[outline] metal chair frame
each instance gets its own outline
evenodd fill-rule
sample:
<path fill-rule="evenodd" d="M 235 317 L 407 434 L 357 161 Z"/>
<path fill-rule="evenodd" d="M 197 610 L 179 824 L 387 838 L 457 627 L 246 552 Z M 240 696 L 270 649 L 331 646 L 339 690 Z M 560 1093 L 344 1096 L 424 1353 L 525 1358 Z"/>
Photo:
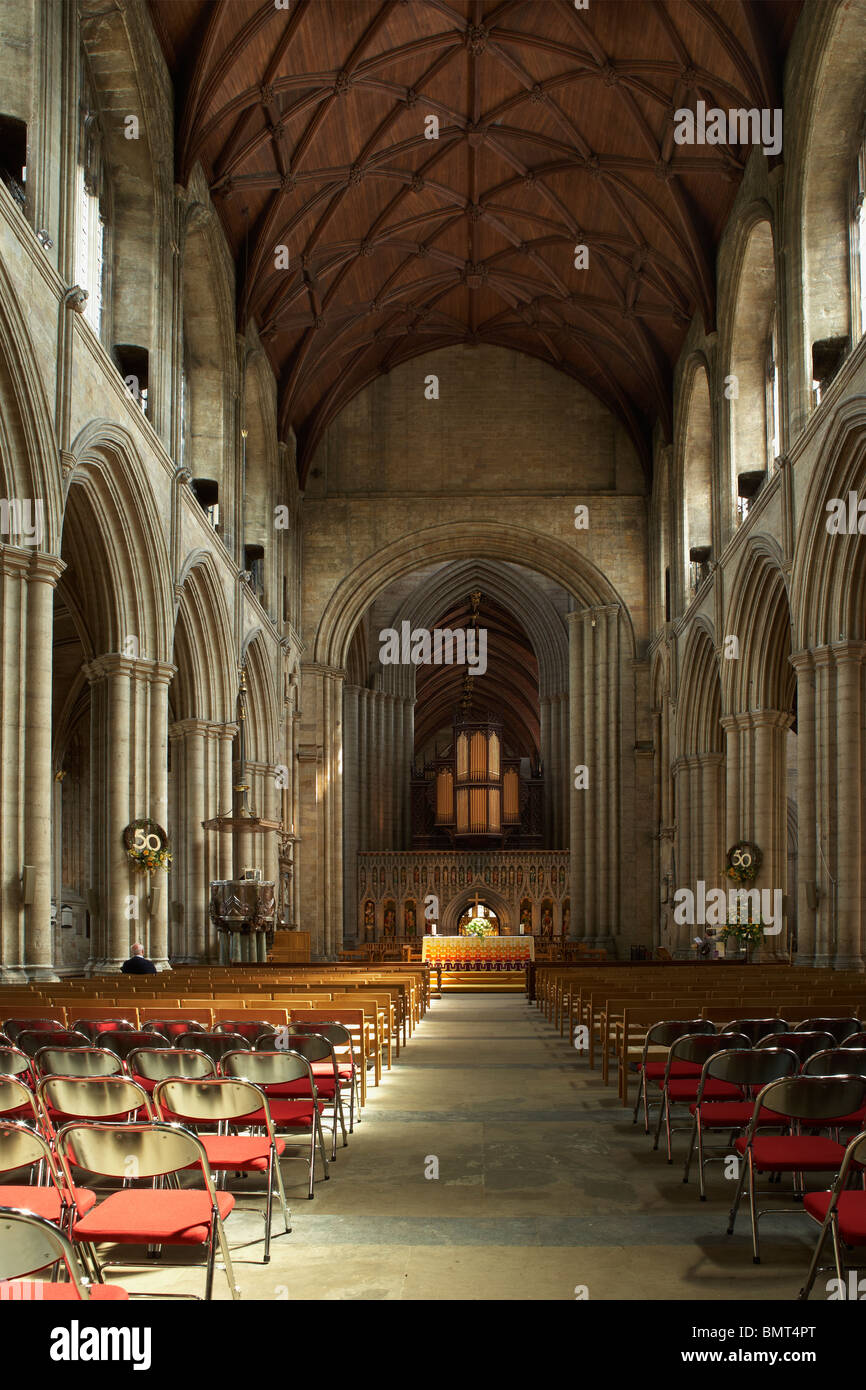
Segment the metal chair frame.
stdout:
<path fill-rule="evenodd" d="M 268 1161 L 263 1264 L 270 1261 L 273 1200 L 275 1186 L 280 1202 L 286 1235 L 291 1232 L 290 1214 L 286 1199 L 273 1125 L 266 1095 L 255 1083 L 232 1078 L 214 1076 L 200 1079 L 168 1078 L 157 1082 L 154 1092 L 154 1102 L 161 1119 L 164 1099 L 169 1112 L 187 1125 L 202 1126 L 216 1125 L 216 1134 L 221 1135 L 230 1128 L 235 1128 L 248 1115 L 262 1109 L 268 1144 Z M 225 1189 L 229 1169 L 223 1169 L 215 1178 L 219 1187 Z M 206 1136 L 199 1134 L 206 1146 Z"/>
<path fill-rule="evenodd" d="M 159 1121 L 124 1125 L 75 1121 L 62 1127 L 57 1136 L 57 1154 L 68 1179 L 73 1165 L 101 1175 L 125 1180 L 129 1178 L 130 1159 L 134 1161 L 137 1178 L 154 1180 L 177 1176 L 196 1164 L 200 1167 L 211 1209 L 205 1269 L 205 1300 L 212 1299 L 217 1246 L 220 1251 L 232 1299 L 240 1298 L 240 1290 L 236 1282 L 228 1243 L 204 1146 L 196 1134 L 180 1124 Z M 103 1283 L 103 1271 L 108 1267 L 145 1268 L 149 1266 L 128 1261 L 100 1261 L 94 1246 L 85 1236 L 80 1241 L 88 1255 L 97 1281 Z M 160 1297 L 197 1298 L 193 1295 L 161 1294 Z M 77 1239 L 74 1226 L 71 1238 Z"/>
<path fill-rule="evenodd" d="M 814 1077 L 802 1075 L 769 1083 L 755 1099 L 753 1115 L 745 1139 L 745 1151 L 742 1157 L 740 1174 L 726 1234 L 733 1234 L 737 1214 L 747 1179 L 748 1185 L 754 1263 L 760 1263 L 759 1226 L 760 1217 L 767 1214 L 796 1214 L 802 1207 L 761 1209 L 757 1207 L 757 1174 L 754 1161 L 753 1144 L 758 1132 L 758 1118 L 762 1109 L 769 1109 L 785 1117 L 791 1127 L 817 1129 L 825 1126 L 836 1117 L 856 1110 L 866 1102 L 866 1080 L 857 1076 Z M 803 1197 L 803 1171 L 794 1173 L 794 1199 Z"/>
<path fill-rule="evenodd" d="M 851 1167 L 854 1163 L 866 1167 L 866 1131 L 862 1131 L 849 1142 L 831 1193 L 831 1200 L 820 1228 L 816 1244 L 810 1263 L 805 1284 L 798 1294 L 798 1299 L 802 1301 L 808 1300 L 819 1268 L 819 1262 L 828 1231 L 832 1234 L 835 1267 L 840 1289 L 845 1288 L 845 1268 L 839 1229 L 838 1208 L 840 1199 L 847 1186 Z M 865 1267 L 849 1265 L 847 1272 L 859 1272 Z"/>
<path fill-rule="evenodd" d="M 680 1038 L 701 1033 L 712 1034 L 716 1032 L 715 1025 L 702 1019 L 690 1020 L 663 1020 L 650 1027 L 646 1034 L 639 1072 L 640 1076 L 638 1091 L 633 1111 L 633 1123 L 637 1123 L 638 1111 L 643 1098 L 645 1133 L 650 1134 L 648 1089 L 646 1085 L 646 1068 L 648 1061 L 648 1054 L 651 1047 L 669 1047 Z"/>
<path fill-rule="evenodd" d="M 91 1299 L 91 1284 L 78 1252 L 68 1236 L 53 1223 L 26 1209 L 0 1209 L 0 1280 L 15 1281 L 62 1265 L 67 1275 L 67 1281 L 51 1281 L 67 1283 L 81 1302 Z"/>
<path fill-rule="evenodd" d="M 751 1050 L 751 1043 L 747 1037 L 734 1034 L 698 1033 L 679 1038 L 670 1048 L 661 1090 L 661 1102 L 654 1140 L 653 1149 L 658 1149 L 662 1125 L 664 1122 L 666 1135 L 667 1163 L 672 1163 L 672 1135 L 675 1129 L 683 1129 L 684 1126 L 671 1126 L 671 1105 L 669 1087 L 671 1080 L 676 1080 L 670 1073 L 678 1061 L 698 1063 L 703 1067 L 707 1058 L 719 1052 L 731 1050 Z M 699 1086 L 703 1084 L 703 1074 L 701 1074 Z"/>
<path fill-rule="evenodd" d="M 351 1032 L 345 1025 L 335 1022 L 316 1023 L 299 1021 L 290 1025 L 289 1031 L 293 1034 L 314 1034 L 326 1038 L 333 1046 L 336 1054 L 337 1048 L 347 1048 L 351 1071 L 349 1129 L 351 1135 L 354 1131 L 356 1104 L 357 1106 L 357 1122 L 361 1124 L 361 1110 L 359 1068 L 355 1056 Z M 342 1053 L 337 1056 L 338 1067 L 343 1059 Z"/>
<path fill-rule="evenodd" d="M 337 1161 L 337 1126 L 339 1122 L 342 1133 L 343 1147 L 347 1147 L 348 1141 L 342 1101 L 342 1090 L 334 1046 L 322 1034 L 297 1034 L 291 1031 L 288 1035 L 288 1049 L 304 1057 L 311 1064 L 321 1061 L 331 1061 L 334 1086 L 334 1098 L 331 1108 L 331 1119 L 332 1141 L 331 1162 Z"/>
<path fill-rule="evenodd" d="M 310 1063 L 299 1054 L 288 1051 L 237 1051 L 227 1054 L 222 1061 L 221 1068 L 223 1075 L 252 1082 L 268 1096 L 268 1087 L 286 1085 L 299 1080 L 306 1080 L 310 1089 L 310 1097 L 287 1098 L 296 1100 L 299 1105 L 312 1104 L 312 1120 L 310 1124 L 310 1146 L 308 1162 L 309 1178 L 308 1199 L 314 1199 L 315 1163 L 316 1147 L 318 1143 L 322 1163 L 324 1180 L 329 1180 L 328 1163 L 321 1120 L 320 1103 Z M 287 1134 L 297 1133 L 295 1127 L 287 1127 Z M 275 1121 L 274 1128 L 279 1131 L 280 1125 Z"/>
<path fill-rule="evenodd" d="M 759 1050 L 753 1048 L 748 1050 L 736 1050 L 720 1052 L 707 1059 L 703 1069 L 696 1104 L 691 1140 L 684 1166 L 683 1182 L 687 1184 L 696 1145 L 699 1165 L 699 1198 L 706 1202 L 705 1165 L 710 1162 L 725 1162 L 728 1153 L 706 1155 L 704 1148 L 701 1109 L 704 1088 L 708 1080 L 718 1080 L 740 1086 L 749 1093 L 774 1081 L 796 1074 L 799 1066 L 797 1055 L 789 1050 L 768 1048 Z M 729 1148 L 737 1131 L 733 1130 L 729 1142 Z M 749 1099 L 754 1100 L 754 1094 L 749 1094 Z"/>

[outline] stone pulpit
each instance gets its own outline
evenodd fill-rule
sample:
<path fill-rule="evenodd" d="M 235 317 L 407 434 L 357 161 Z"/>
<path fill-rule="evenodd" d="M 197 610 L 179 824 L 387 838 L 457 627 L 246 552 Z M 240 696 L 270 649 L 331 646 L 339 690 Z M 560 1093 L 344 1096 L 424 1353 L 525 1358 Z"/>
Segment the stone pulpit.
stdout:
<path fill-rule="evenodd" d="M 275 882 L 244 878 L 212 881 L 210 887 L 210 917 L 218 933 L 220 965 L 235 962 L 266 962 L 268 948 L 273 947 L 276 910 Z"/>

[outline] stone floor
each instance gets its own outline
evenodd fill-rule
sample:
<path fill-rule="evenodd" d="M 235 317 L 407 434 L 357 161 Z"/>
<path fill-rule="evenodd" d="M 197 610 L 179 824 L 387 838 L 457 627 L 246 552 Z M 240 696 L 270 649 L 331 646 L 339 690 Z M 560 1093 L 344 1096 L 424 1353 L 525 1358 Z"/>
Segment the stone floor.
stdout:
<path fill-rule="evenodd" d="M 234 1257 L 236 1274 L 245 1299 L 418 1300 L 517 1300 L 794 1299 L 803 1279 L 815 1228 L 804 1216 L 770 1218 L 763 1225 L 764 1263 L 753 1266 L 745 1206 L 733 1239 L 724 1234 L 732 1187 L 719 1164 L 709 1169 L 710 1201 L 700 1204 L 694 1182 L 684 1187 L 680 1159 L 670 1168 L 600 1079 L 522 996 L 448 996 L 435 1003 L 404 1053 L 378 1089 L 371 1088 L 364 1120 L 311 1202 L 305 1199 L 303 1163 L 284 1164 L 294 1230 L 273 1241 L 271 1264 L 261 1265 L 260 1216 L 235 1211 L 226 1225 L 232 1247 L 251 1242 Z M 202 1292 L 200 1271 L 156 1269 L 122 1280 L 133 1291 Z M 242 1182 L 235 1189 L 244 1205 L 257 1200 Z M 226 1282 L 218 1271 L 214 1295 L 227 1298 Z M 675 1152 L 681 1156 L 685 1137 L 677 1135 Z"/>

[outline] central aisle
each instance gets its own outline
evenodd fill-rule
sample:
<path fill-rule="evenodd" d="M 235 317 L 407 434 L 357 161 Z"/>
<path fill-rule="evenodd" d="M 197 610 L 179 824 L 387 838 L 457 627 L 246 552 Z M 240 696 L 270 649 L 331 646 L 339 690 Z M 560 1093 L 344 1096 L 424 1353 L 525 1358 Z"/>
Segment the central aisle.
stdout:
<path fill-rule="evenodd" d="M 315 1201 L 305 1200 L 304 1164 L 283 1165 L 294 1231 L 273 1240 L 271 1265 L 261 1266 L 261 1217 L 249 1209 L 255 1191 L 235 1184 L 239 1205 L 227 1226 L 244 1299 L 423 1300 L 726 1299 L 793 1299 L 800 1287 L 813 1241 L 811 1224 L 800 1216 L 766 1219 L 764 1264 L 753 1266 L 745 1206 L 734 1239 L 724 1236 L 731 1189 L 718 1164 L 709 1169 L 709 1201 L 699 1204 L 695 1183 L 681 1183 L 684 1134 L 674 1136 L 678 1161 L 670 1168 L 616 1098 L 524 996 L 450 995 L 436 1001 L 380 1087 L 370 1087 L 363 1121 L 333 1167 L 331 1182 L 317 1181 Z M 157 1271 L 129 1279 L 129 1287 L 201 1292 L 200 1273 Z M 224 1278 L 216 1277 L 215 1297 L 227 1297 Z"/>
<path fill-rule="evenodd" d="M 339 1149 L 332 1182 L 317 1184 L 315 1201 L 298 1200 L 299 1187 L 290 1189 L 294 1232 L 274 1245 L 271 1269 L 242 1266 L 246 1297 L 269 1297 L 268 1286 L 282 1279 L 294 1297 L 349 1299 L 574 1300 L 577 1286 L 586 1286 L 590 1299 L 793 1298 L 800 1286 L 812 1229 L 802 1218 L 767 1220 L 767 1262 L 752 1266 L 745 1209 L 733 1240 L 724 1235 L 730 1192 L 719 1164 L 710 1169 L 710 1201 L 700 1205 L 694 1185 L 681 1183 L 681 1164 L 668 1167 L 615 1097 L 524 996 L 472 995 L 438 999 L 380 1088 L 371 1088 L 365 1118 L 346 1150 Z"/>

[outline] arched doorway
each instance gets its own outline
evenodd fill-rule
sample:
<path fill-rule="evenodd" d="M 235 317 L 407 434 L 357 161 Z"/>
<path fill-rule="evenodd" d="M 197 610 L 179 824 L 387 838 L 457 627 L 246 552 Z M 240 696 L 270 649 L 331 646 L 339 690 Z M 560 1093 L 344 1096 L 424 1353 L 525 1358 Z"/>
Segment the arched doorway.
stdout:
<path fill-rule="evenodd" d="M 516 924 L 507 900 L 481 880 L 476 880 L 458 893 L 443 906 L 437 934 L 451 936 L 463 934 L 459 929 L 478 915 L 489 914 L 489 919 L 496 924 L 496 934 L 502 936 L 517 934 Z"/>
<path fill-rule="evenodd" d="M 457 935 L 469 935 L 468 927 L 475 924 L 483 924 L 485 931 L 487 935 L 496 936 L 500 935 L 500 925 L 498 916 L 488 905 L 476 897 L 462 913 L 458 922 Z"/>

